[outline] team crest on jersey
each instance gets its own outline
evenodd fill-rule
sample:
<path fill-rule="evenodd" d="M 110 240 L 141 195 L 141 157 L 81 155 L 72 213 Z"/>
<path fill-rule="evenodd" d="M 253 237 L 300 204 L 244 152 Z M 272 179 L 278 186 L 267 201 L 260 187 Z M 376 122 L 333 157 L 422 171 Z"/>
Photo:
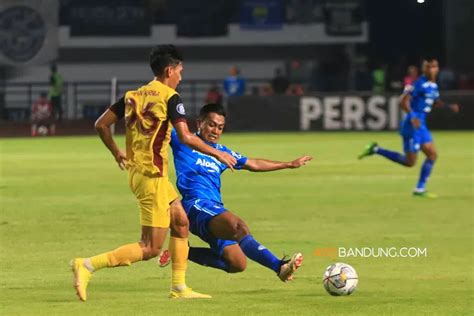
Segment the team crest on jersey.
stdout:
<path fill-rule="evenodd" d="M 232 156 L 236 158 L 237 159 L 241 159 L 242 157 L 242 155 L 235 153 L 237 152 L 231 151 Z"/>
<path fill-rule="evenodd" d="M 184 104 L 183 103 L 179 103 L 176 107 L 177 112 L 182 115 L 183 115 L 187 114 L 185 112 Z"/>

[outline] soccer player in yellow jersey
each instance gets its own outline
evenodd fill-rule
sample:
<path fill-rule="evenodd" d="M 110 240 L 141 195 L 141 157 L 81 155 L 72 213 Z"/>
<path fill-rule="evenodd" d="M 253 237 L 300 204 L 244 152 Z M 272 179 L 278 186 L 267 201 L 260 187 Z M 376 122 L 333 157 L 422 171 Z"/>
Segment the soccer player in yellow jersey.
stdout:
<path fill-rule="evenodd" d="M 176 192 L 168 178 L 168 157 L 167 152 L 173 125 L 181 141 L 196 150 L 214 157 L 232 169 L 237 160 L 229 154 L 218 150 L 206 144 L 198 137 L 189 131 L 185 118 L 185 109 L 179 95 L 175 90 L 180 81 L 183 68 L 181 53 L 172 45 L 162 45 L 152 49 L 150 57 L 150 66 L 155 76 L 154 80 L 136 90 L 129 91 L 116 103 L 110 106 L 94 124 L 104 144 L 110 151 L 121 169 L 128 169 L 129 186 L 137 199 L 140 210 L 141 229 L 141 241 L 121 246 L 114 250 L 88 258 L 76 258 L 71 262 L 74 275 L 74 287 L 79 298 L 84 302 L 87 298 L 86 289 L 93 272 L 106 267 L 128 266 L 136 262 L 153 258 L 160 253 L 169 228 L 171 228 L 169 247 L 172 263 L 172 281 L 170 298 L 210 298 L 210 296 L 198 293 L 186 286 L 185 277 L 189 249 L 188 244 L 189 222 Z M 120 150 L 113 138 L 109 127 L 125 116 L 126 132 L 126 153 Z"/>

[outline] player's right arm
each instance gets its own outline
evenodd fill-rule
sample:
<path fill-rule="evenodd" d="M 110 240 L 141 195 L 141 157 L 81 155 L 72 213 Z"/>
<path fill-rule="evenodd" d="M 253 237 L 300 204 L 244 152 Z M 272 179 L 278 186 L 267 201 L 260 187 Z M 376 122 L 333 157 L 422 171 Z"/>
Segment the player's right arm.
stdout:
<path fill-rule="evenodd" d="M 417 129 L 419 128 L 421 124 L 420 120 L 416 117 L 411 108 L 410 103 L 412 97 L 411 95 L 413 92 L 414 88 L 412 85 L 409 90 L 406 88 L 400 97 L 400 105 L 402 109 L 410 119 L 411 122 L 414 128 Z"/>
<path fill-rule="evenodd" d="M 95 123 L 95 128 L 99 135 L 102 141 L 112 154 L 121 169 L 124 170 L 126 167 L 127 157 L 126 159 L 126 154 L 119 149 L 112 136 L 111 126 L 120 120 L 119 114 L 122 118 L 125 105 L 122 97 L 118 102 L 113 105 L 108 109 L 99 117 Z"/>
<path fill-rule="evenodd" d="M 175 128 L 180 141 L 182 143 L 204 154 L 209 155 L 214 157 L 224 164 L 232 170 L 234 170 L 234 166 L 237 162 L 235 158 L 231 155 L 225 152 L 216 149 L 210 146 L 205 143 L 197 136 L 190 132 L 186 121 L 179 121 L 174 124 L 174 128 Z"/>
<path fill-rule="evenodd" d="M 286 162 L 282 162 L 265 159 L 261 159 L 249 158 L 246 162 L 242 168 L 253 172 L 263 172 L 280 170 L 285 169 L 293 169 L 298 168 L 305 165 L 314 158 L 306 155 L 296 159 L 292 161 Z"/>

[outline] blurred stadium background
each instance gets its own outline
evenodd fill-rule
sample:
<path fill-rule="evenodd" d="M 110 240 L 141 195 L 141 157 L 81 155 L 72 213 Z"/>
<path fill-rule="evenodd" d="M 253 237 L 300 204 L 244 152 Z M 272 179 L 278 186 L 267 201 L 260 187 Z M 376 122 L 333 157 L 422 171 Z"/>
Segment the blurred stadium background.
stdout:
<path fill-rule="evenodd" d="M 116 98 L 127 90 L 148 82 L 152 78 L 147 61 L 150 46 L 172 42 L 182 50 L 185 58 L 185 73 L 179 90 L 192 117 L 206 100 L 223 101 L 230 113 L 228 130 L 396 130 L 401 115 L 396 98 L 403 89 L 404 78 L 410 65 L 419 66 L 422 57 L 439 57 L 441 68 L 439 82 L 444 99 L 460 103 L 463 107 L 459 116 L 440 111 L 431 116 L 431 127 L 437 129 L 473 129 L 474 91 L 473 50 L 474 27 L 471 15 L 474 3 L 468 0 L 414 0 L 392 1 L 362 0 L 197 0 L 193 1 L 139 0 L 39 0 L 35 1 L 3 0 L 0 5 L 1 48 L 0 53 L 0 136 L 27 136 L 32 105 L 41 92 L 50 90 L 50 64 L 55 63 L 64 82 L 61 97 L 63 120 L 58 123 L 57 133 L 61 135 L 93 133 L 90 123 Z M 234 65 L 245 82 L 243 93 L 227 94 L 222 84 Z M 277 70 L 280 74 L 275 82 Z"/>

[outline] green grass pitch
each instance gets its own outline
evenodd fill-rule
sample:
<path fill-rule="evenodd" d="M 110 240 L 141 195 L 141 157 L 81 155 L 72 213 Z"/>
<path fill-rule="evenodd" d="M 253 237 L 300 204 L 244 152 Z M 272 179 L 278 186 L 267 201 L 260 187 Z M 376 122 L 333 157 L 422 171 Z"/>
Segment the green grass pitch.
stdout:
<path fill-rule="evenodd" d="M 474 315 L 473 281 L 474 141 L 473 132 L 434 132 L 439 157 L 429 182 L 429 189 L 441 196 L 436 200 L 413 198 L 411 193 L 418 176 L 421 158 L 415 168 L 403 168 L 376 156 L 359 162 L 356 157 L 367 141 L 374 140 L 389 148 L 401 150 L 400 138 L 393 133 L 338 133 L 226 134 L 221 141 L 235 150 L 252 157 L 288 160 L 304 154 L 313 155 L 316 159 L 304 168 L 270 173 L 228 172 L 223 176 L 223 195 L 226 206 L 246 220 L 254 236 L 278 256 L 300 251 L 305 255 L 304 264 L 293 282 L 284 284 L 269 270 L 250 261 L 245 272 L 232 275 L 190 263 L 187 276 L 188 284 L 199 291 L 213 295 L 213 300 L 173 301 L 167 298 L 170 279 L 170 268 L 160 269 L 154 260 L 138 263 L 133 266 L 102 270 L 95 274 L 89 286 L 87 303 L 78 302 L 74 292 L 68 262 L 74 256 L 88 256 L 113 249 L 122 244 L 137 241 L 139 237 L 138 209 L 128 186 L 126 173 L 120 171 L 98 137 L 81 137 L 18 139 L 0 139 L 0 150 L 0 315 L 310 315 Z M 315 256 L 314 249 L 330 247 L 412 247 L 427 248 L 427 257 L 411 258 L 332 258 Z M 326 266 L 338 260 L 353 265 L 359 274 L 359 287 L 350 297 L 331 297 L 323 289 L 321 277 Z M 191 237 L 191 245 L 204 245 L 195 237 Z M 117 137 L 118 142 L 123 146 L 124 137 Z"/>

